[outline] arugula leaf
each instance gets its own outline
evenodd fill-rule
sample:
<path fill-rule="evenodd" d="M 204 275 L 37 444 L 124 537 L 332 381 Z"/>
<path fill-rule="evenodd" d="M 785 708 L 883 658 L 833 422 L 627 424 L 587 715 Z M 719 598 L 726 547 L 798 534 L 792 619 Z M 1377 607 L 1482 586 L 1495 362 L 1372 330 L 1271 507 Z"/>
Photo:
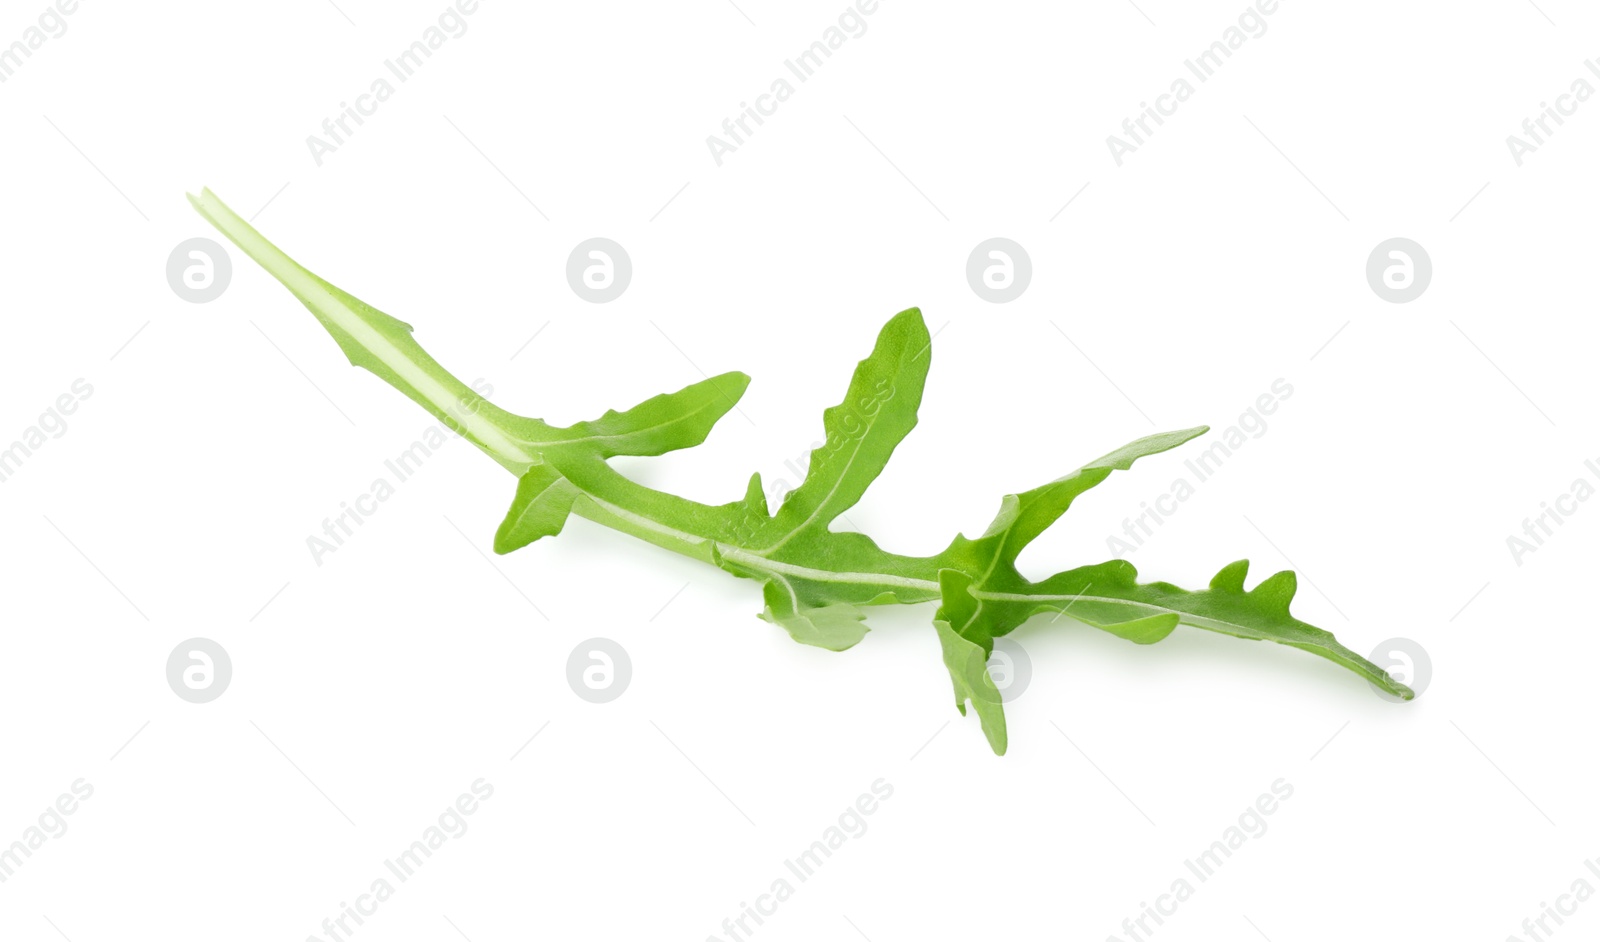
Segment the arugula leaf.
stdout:
<path fill-rule="evenodd" d="M 496 553 L 509 553 L 544 537 L 558 535 L 582 491 L 570 483 L 551 462 L 627 456 L 653 456 L 702 444 L 716 422 L 735 406 L 750 382 L 747 375 L 735 372 L 708 379 L 674 393 L 659 395 L 623 412 L 609 411 L 599 419 L 555 430 L 538 421 L 515 418 L 511 426 L 520 433 L 512 439 L 543 459 L 523 473 L 513 503 L 497 532 L 494 545 Z"/>
<path fill-rule="evenodd" d="M 412 328 L 314 275 L 272 244 L 206 188 L 199 197 L 188 197 L 195 209 L 299 299 L 328 331 L 353 365 L 370 370 L 519 476 L 537 460 L 506 428 L 514 417 L 493 405 L 438 364 L 411 336 Z"/>
<path fill-rule="evenodd" d="M 893 451 L 915 425 L 930 360 L 931 341 L 918 308 L 911 308 L 896 315 L 882 328 L 872 354 L 858 364 L 842 403 L 824 411 L 825 442 L 812 452 L 805 479 L 800 486 L 788 494 L 778 513 L 754 539 L 754 548 L 763 555 L 774 556 L 797 539 L 826 530 L 835 518 L 856 504 L 887 463 Z"/>
<path fill-rule="evenodd" d="M 508 553 L 545 537 L 560 534 L 575 502 L 583 494 L 547 462 L 531 466 L 521 478 L 512 504 L 495 535 L 494 549 L 497 554 Z"/>
<path fill-rule="evenodd" d="M 1078 496 L 1102 482 L 1115 470 L 1128 470 L 1137 459 L 1170 450 L 1208 431 L 1205 426 L 1154 435 L 1137 440 L 1065 476 L 1033 490 L 1005 496 L 998 514 L 986 532 L 975 541 L 959 536 L 943 556 L 949 563 L 973 574 L 973 591 L 1029 595 L 1027 603 L 997 598 L 987 617 L 968 626 L 963 632 L 970 638 L 986 645 L 988 639 L 1006 633 L 1051 602 L 1032 598 L 1036 594 L 1014 565 L 1021 552 L 1064 514 Z M 1110 628 L 1111 624 L 1100 623 L 1097 627 Z"/>
<path fill-rule="evenodd" d="M 723 555 L 722 567 L 740 576 L 767 580 L 762 592 L 766 605 L 761 617 L 784 628 L 797 641 L 839 651 L 857 644 L 868 632 L 860 606 L 896 600 L 893 587 L 841 577 L 853 558 L 869 569 L 879 568 L 888 556 L 863 535 L 832 532 L 831 522 L 857 503 L 885 466 L 894 450 L 915 425 L 930 360 L 931 340 L 918 308 L 897 313 L 881 330 L 872 353 L 858 364 L 842 402 L 824 411 L 824 443 L 813 450 L 803 483 L 788 495 L 777 513 L 753 529 L 736 559 Z M 822 558 L 832 563 L 823 570 L 808 564 Z"/>
<path fill-rule="evenodd" d="M 969 635 L 984 613 L 986 602 L 973 593 L 973 578 L 961 570 L 947 569 L 940 572 L 940 583 L 943 602 L 935 617 L 934 623 L 941 645 L 943 660 L 954 684 L 957 709 L 966 716 L 966 702 L 970 701 L 979 715 L 982 729 L 993 751 L 1000 756 L 1006 752 L 1008 741 L 1001 695 L 988 670 L 987 663 L 993 648 L 993 639 L 979 633 L 985 640 L 975 642 Z"/>
<path fill-rule="evenodd" d="M 885 324 L 870 355 L 859 363 L 842 402 L 824 411 L 825 443 L 815 450 L 805 479 L 774 514 L 768 510 L 759 475 L 752 476 L 743 497 L 721 505 L 707 505 L 640 485 L 609 466 L 612 456 L 651 456 L 698 445 L 737 402 L 750 380 L 743 373 L 727 373 L 566 428 L 504 411 L 483 399 L 427 355 L 411 336 L 411 328 L 314 275 L 276 248 L 208 191 L 190 199 L 198 211 L 305 304 L 354 364 L 371 371 L 444 421 L 518 477 L 517 494 L 494 539 L 495 551 L 504 553 L 560 532 L 573 513 L 763 585 L 764 618 L 783 627 L 797 642 L 843 651 L 864 638 L 867 605 L 939 601 L 933 624 L 960 711 L 971 702 L 993 751 L 1004 754 L 1008 737 L 1000 694 L 986 667 L 995 640 L 1041 612 L 1059 613 L 1137 643 L 1158 643 L 1182 624 L 1247 639 L 1273 641 L 1330 659 L 1405 700 L 1414 693 L 1322 630 L 1293 618 L 1289 610 L 1297 585 L 1293 573 L 1277 573 L 1247 592 L 1243 560 L 1222 568 L 1206 590 L 1190 591 L 1162 582 L 1140 584 L 1134 566 L 1120 559 L 1069 570 L 1035 584 L 1015 567 L 1018 555 L 1067 511 L 1078 496 L 1136 460 L 1172 449 L 1207 431 L 1203 427 L 1144 437 L 1042 487 L 1005 497 L 993 524 L 976 540 L 958 535 L 943 552 L 922 558 L 887 553 L 865 534 L 833 531 L 831 524 L 859 501 L 915 424 L 931 356 L 931 339 L 918 309 L 905 310 Z"/>
<path fill-rule="evenodd" d="M 512 426 L 520 431 L 515 441 L 534 452 L 549 453 L 554 448 L 570 454 L 584 453 L 604 458 L 619 456 L 654 456 L 702 444 L 717 421 L 736 406 L 751 381 L 745 373 L 728 372 L 691 385 L 674 393 L 657 395 L 623 412 L 609 411 L 594 421 L 579 422 L 569 427 L 553 429 L 544 422 L 513 417 Z"/>
<path fill-rule="evenodd" d="M 1339 643 L 1331 633 L 1293 618 L 1289 606 L 1297 590 L 1297 576 L 1291 571 L 1277 572 L 1247 592 L 1243 586 L 1250 565 L 1245 559 L 1231 563 L 1219 571 L 1206 590 L 1188 591 L 1164 582 L 1138 584 L 1136 568 L 1122 559 L 1059 574 L 1034 586 L 1041 597 L 1091 591 L 1101 598 L 1081 599 L 1070 607 L 1070 616 L 1094 625 L 1097 619 L 1114 620 L 1120 612 L 1153 612 L 1149 617 L 1175 616 L 1179 623 L 1244 639 L 1272 641 L 1312 653 L 1350 669 L 1383 690 L 1406 701 L 1414 698 L 1414 692 L 1376 665 Z M 1138 623 L 1098 625 L 1119 634 Z M 1129 639 L 1147 643 L 1161 638 L 1134 638 Z"/>
<path fill-rule="evenodd" d="M 763 589 L 763 596 L 766 606 L 761 615 L 763 619 L 783 627 L 795 641 L 835 651 L 846 650 L 862 640 L 868 630 L 864 622 L 867 614 L 857 605 L 846 602 L 831 602 L 824 598 L 803 599 L 794 582 L 782 576 L 767 581 Z"/>

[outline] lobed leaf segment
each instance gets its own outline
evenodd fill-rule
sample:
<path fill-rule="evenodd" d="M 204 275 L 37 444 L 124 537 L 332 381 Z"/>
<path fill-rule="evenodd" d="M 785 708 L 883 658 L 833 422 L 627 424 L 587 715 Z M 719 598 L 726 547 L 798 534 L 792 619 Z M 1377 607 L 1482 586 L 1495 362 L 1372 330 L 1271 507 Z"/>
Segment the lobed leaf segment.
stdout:
<path fill-rule="evenodd" d="M 879 604 L 937 602 L 934 624 L 960 712 L 971 702 L 992 750 L 1003 755 L 1008 744 L 1002 698 L 987 668 L 994 641 L 1041 612 L 1059 613 L 1141 645 L 1162 641 L 1181 624 L 1247 639 L 1273 641 L 1310 652 L 1344 666 L 1395 697 L 1410 700 L 1414 692 L 1322 630 L 1290 615 L 1297 577 L 1285 570 L 1246 590 L 1247 561 L 1225 565 L 1202 591 L 1189 591 L 1164 582 L 1140 583 L 1133 565 L 1116 559 L 1029 582 L 1016 568 L 1018 555 L 1067 511 L 1078 496 L 1139 459 L 1175 448 L 1207 431 L 1202 427 L 1144 437 L 1040 487 L 1004 497 L 992 525 L 975 539 L 960 535 L 931 557 L 887 553 L 865 534 L 832 530 L 833 521 L 858 502 L 914 425 L 931 357 L 931 339 L 918 309 L 901 311 L 882 328 L 872 353 L 858 364 L 842 402 L 824 411 L 825 443 L 813 452 L 806 477 L 774 513 L 768 508 L 759 474 L 752 476 L 744 497 L 713 507 L 641 485 L 613 469 L 607 459 L 619 456 L 654 456 L 700 444 L 744 393 L 750 377 L 730 372 L 563 429 L 497 408 L 449 373 L 414 341 L 410 326 L 372 307 L 299 266 L 207 190 L 189 200 L 201 214 L 305 304 L 355 365 L 375 373 L 483 450 L 518 478 L 515 497 L 493 540 L 496 552 L 504 554 L 558 533 L 575 514 L 762 584 L 765 619 L 785 629 L 796 641 L 837 651 L 856 645 L 867 633 L 864 608 Z"/>

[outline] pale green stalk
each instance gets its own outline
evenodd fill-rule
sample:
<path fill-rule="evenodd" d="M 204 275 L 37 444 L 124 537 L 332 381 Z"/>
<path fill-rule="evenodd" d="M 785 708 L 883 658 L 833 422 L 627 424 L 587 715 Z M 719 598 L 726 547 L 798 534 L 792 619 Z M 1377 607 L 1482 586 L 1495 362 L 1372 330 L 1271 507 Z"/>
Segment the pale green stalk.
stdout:
<path fill-rule="evenodd" d="M 986 668 L 994 640 L 1040 612 L 1059 612 L 1137 643 L 1160 642 L 1180 623 L 1219 633 L 1294 646 L 1343 665 L 1394 696 L 1410 700 L 1412 691 L 1323 631 L 1291 617 L 1288 607 L 1297 587 L 1293 572 L 1277 573 L 1246 592 L 1244 561 L 1223 567 L 1206 590 L 1190 592 L 1164 583 L 1138 583 L 1135 568 L 1121 559 L 1070 570 L 1037 583 L 1025 579 L 1014 565 L 1020 552 L 1063 514 L 1077 496 L 1139 459 L 1176 447 L 1207 431 L 1204 427 L 1146 437 L 1039 488 L 1006 497 L 991 528 L 976 539 L 959 536 L 942 552 L 921 558 L 887 553 L 861 533 L 835 532 L 831 523 L 858 501 L 916 421 L 932 343 L 918 310 L 903 311 L 884 326 L 872 355 L 860 362 L 843 402 L 824 413 L 826 443 L 814 452 L 805 480 L 774 513 L 767 508 L 759 476 L 752 477 L 744 498 L 713 507 L 642 486 L 613 470 L 606 460 L 617 455 L 654 455 L 699 444 L 743 393 L 749 377 L 726 374 L 565 429 L 497 408 L 449 373 L 414 341 L 410 327 L 319 278 L 280 251 L 208 190 L 190 199 L 199 212 L 306 305 L 355 364 L 374 372 L 472 442 L 519 478 L 517 494 L 494 542 L 502 553 L 558 533 L 572 512 L 656 545 L 762 582 L 767 617 L 802 642 L 842 651 L 866 633 L 862 605 L 940 601 L 935 627 L 962 712 L 970 699 L 996 752 L 1007 746 L 1001 698 Z"/>

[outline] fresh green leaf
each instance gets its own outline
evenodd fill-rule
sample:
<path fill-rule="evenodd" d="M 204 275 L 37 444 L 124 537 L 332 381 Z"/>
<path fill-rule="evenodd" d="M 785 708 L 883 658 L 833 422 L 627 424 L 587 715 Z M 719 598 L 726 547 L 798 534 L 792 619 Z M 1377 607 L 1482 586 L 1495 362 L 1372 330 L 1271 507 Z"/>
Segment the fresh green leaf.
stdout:
<path fill-rule="evenodd" d="M 895 316 L 882 328 L 872 354 L 857 365 L 843 402 L 824 411 L 824 443 L 812 451 L 804 482 L 787 497 L 768 525 L 756 537 L 752 548 L 766 556 L 774 556 L 794 541 L 824 530 L 842 513 L 855 505 L 886 465 L 894 449 L 914 427 L 930 360 L 931 340 L 918 308 L 911 308 Z"/>
<path fill-rule="evenodd" d="M 996 639 L 1041 612 L 1054 612 L 1141 644 L 1158 643 L 1182 624 L 1247 639 L 1274 641 L 1330 659 L 1405 700 L 1414 693 L 1322 630 L 1293 618 L 1289 610 L 1296 586 L 1293 573 L 1278 573 L 1246 591 L 1246 562 L 1227 565 L 1205 590 L 1191 592 L 1163 582 L 1140 584 L 1134 567 L 1121 559 L 1070 570 L 1036 583 L 1020 575 L 1018 555 L 1067 511 L 1078 496 L 1135 461 L 1176 447 L 1207 431 L 1197 428 L 1143 438 L 1042 487 L 1005 497 L 993 524 L 975 540 L 959 535 L 943 552 L 922 558 L 888 553 L 863 533 L 833 531 L 833 523 L 860 500 L 915 423 L 931 356 L 929 334 L 918 309 L 903 310 L 883 327 L 872 353 L 858 365 L 842 403 L 824 411 L 825 444 L 815 450 L 805 479 L 774 514 L 769 511 L 757 474 L 741 498 L 719 505 L 704 504 L 643 486 L 612 468 L 607 459 L 620 455 L 651 456 L 700 444 L 745 391 L 747 376 L 727 373 L 563 429 L 497 408 L 450 374 L 415 343 L 411 328 L 314 275 L 282 253 L 208 191 L 190 200 L 201 213 L 307 306 L 354 364 L 369 370 L 446 422 L 519 478 L 515 499 L 495 538 L 495 550 L 504 553 L 560 532 L 572 513 L 763 584 L 764 618 L 781 626 L 797 641 L 834 650 L 849 648 L 865 637 L 867 605 L 939 601 L 934 627 L 960 710 L 970 702 L 995 753 L 1006 751 L 1007 734 L 1000 696 L 986 665 Z"/>
<path fill-rule="evenodd" d="M 692 385 L 674 393 L 659 395 L 623 412 L 609 411 L 599 419 L 553 430 L 536 420 L 512 422 L 519 433 L 513 440 L 544 459 L 523 473 L 514 501 L 495 538 L 496 553 L 508 553 L 544 537 L 558 535 L 581 491 L 565 479 L 553 463 L 559 461 L 569 467 L 619 455 L 653 456 L 702 444 L 716 422 L 738 403 L 750 380 L 743 373 L 728 373 Z"/>
<path fill-rule="evenodd" d="M 866 635 L 865 612 L 851 603 L 839 602 L 808 606 L 803 603 L 793 583 L 782 577 L 768 580 L 762 592 L 766 606 L 761 617 L 784 628 L 795 641 L 835 651 L 843 651 L 857 644 Z"/>
<path fill-rule="evenodd" d="M 540 463 L 529 468 L 519 481 L 517 491 L 511 507 L 496 534 L 494 542 L 494 552 L 502 554 L 511 552 L 542 538 L 559 534 L 581 492 L 564 478 L 549 463 Z"/>
<path fill-rule="evenodd" d="M 748 387 L 749 376 L 732 371 L 697 383 L 673 393 L 655 396 L 623 412 L 609 411 L 598 419 L 554 429 L 540 421 L 514 418 L 510 424 L 521 431 L 515 440 L 531 451 L 549 454 L 553 448 L 568 454 L 591 454 L 604 459 L 617 456 L 654 456 L 702 444 L 717 421 L 733 409 Z"/>
<path fill-rule="evenodd" d="M 941 644 L 943 660 L 953 682 L 957 709 L 966 716 L 966 704 L 969 700 L 979 715 L 982 730 L 996 755 L 1004 755 L 1008 742 L 1001 695 L 986 665 L 993 651 L 993 641 L 978 626 L 986 603 L 973 594 L 973 580 L 969 574 L 956 570 L 944 570 L 939 574 L 943 603 L 935 616 L 934 624 Z"/>

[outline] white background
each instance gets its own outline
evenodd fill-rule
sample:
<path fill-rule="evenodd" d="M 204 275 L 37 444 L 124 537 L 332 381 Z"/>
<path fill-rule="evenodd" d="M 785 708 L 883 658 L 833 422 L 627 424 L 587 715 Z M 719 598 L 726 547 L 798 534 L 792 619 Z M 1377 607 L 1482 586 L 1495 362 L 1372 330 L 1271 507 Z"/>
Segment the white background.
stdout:
<path fill-rule="evenodd" d="M 838 18 L 844 0 L 528 5 L 492 0 L 320 168 L 305 141 L 438 18 L 444 1 L 297 0 L 273 4 L 88 2 L 0 88 L 1 445 L 21 433 L 81 376 L 95 391 L 0 489 L 4 590 L 0 651 L 0 844 L 14 841 L 79 777 L 95 794 L 0 889 L 0 937 L 14 941 L 306 939 L 480 777 L 495 787 L 469 825 L 355 932 L 356 940 L 706 939 L 881 777 L 895 790 L 855 837 L 754 932 L 754 939 L 1129 938 L 1122 928 L 1280 777 L 1295 793 L 1154 935 L 1156 939 L 1503 939 L 1558 898 L 1600 853 L 1591 754 L 1597 641 L 1591 594 L 1600 505 L 1586 504 L 1519 567 L 1505 542 L 1600 457 L 1593 416 L 1596 103 L 1587 103 L 1518 168 L 1504 138 L 1584 75 L 1600 19 L 1572 0 L 1333 5 L 1290 2 L 1120 168 L 1104 140 L 1236 21 L 1244 2 L 920 4 L 890 0 L 720 168 L 704 141 Z M 925 553 L 986 525 L 1002 494 L 1035 486 L 1144 433 L 1205 423 L 1224 429 L 1279 377 L 1294 395 L 1132 558 L 1144 575 L 1197 588 L 1234 558 L 1302 573 L 1295 613 L 1364 653 L 1397 636 L 1430 653 L 1434 680 L 1412 705 L 1386 703 L 1357 677 L 1302 652 L 1185 629 L 1140 648 L 1066 620 L 1022 628 L 1033 684 L 1009 708 L 1011 753 L 999 759 L 953 707 L 928 608 L 873 612 L 868 639 L 843 655 L 802 647 L 757 618 L 757 587 L 577 519 L 560 538 L 485 562 L 514 481 L 475 449 L 452 441 L 319 567 L 305 543 L 433 421 L 343 357 L 306 310 L 237 251 L 232 286 L 209 305 L 181 301 L 164 279 L 173 246 L 210 230 L 182 197 L 206 184 L 318 274 L 413 325 L 432 354 L 511 410 L 571 422 L 734 368 L 756 382 L 703 448 L 619 465 L 655 485 L 713 502 L 735 498 L 751 470 L 789 481 L 884 319 L 917 304 L 938 334 L 921 423 L 851 520 L 891 550 Z M 1024 558 L 1034 576 L 1107 557 L 1105 539 L 1181 473 L 1209 438 L 1103 484 Z M 580 300 L 563 276 L 571 247 L 596 234 L 622 243 L 635 264 L 632 287 L 609 305 Z M 967 253 L 992 235 L 1016 239 L 1033 257 L 1033 284 L 1012 304 L 987 304 L 965 282 Z M 1368 252 L 1394 235 L 1418 240 L 1433 257 L 1434 283 L 1417 302 L 1388 304 L 1365 281 Z M 631 652 L 634 682 L 617 702 L 591 706 L 565 684 L 567 654 L 597 635 Z M 205 706 L 179 700 L 164 679 L 168 652 L 199 635 L 231 652 L 233 685 Z M 0 44 L 21 38 L 45 2 L 4 2 Z M 1593 937 L 1600 903 L 1584 903 L 1556 935 Z"/>

